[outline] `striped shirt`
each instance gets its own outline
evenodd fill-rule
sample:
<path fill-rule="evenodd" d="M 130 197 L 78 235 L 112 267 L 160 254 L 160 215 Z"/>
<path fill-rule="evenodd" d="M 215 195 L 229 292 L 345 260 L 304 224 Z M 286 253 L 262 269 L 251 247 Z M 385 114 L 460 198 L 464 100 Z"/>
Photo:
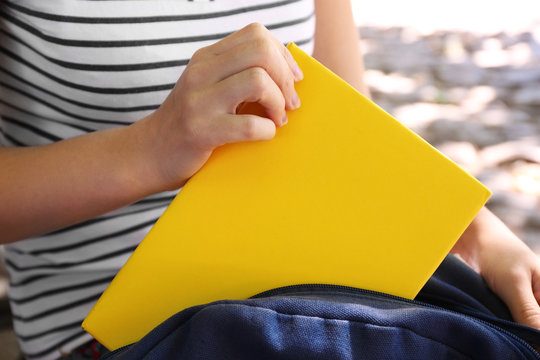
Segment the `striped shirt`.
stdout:
<path fill-rule="evenodd" d="M 309 53 L 313 48 L 314 13 L 312 0 L 122 0 L 112 1 L 40 0 L 3 0 L 0 5 L 0 146 L 37 146 L 99 130 L 128 125 L 155 110 L 164 100 L 195 51 L 213 43 L 252 22 L 261 22 L 284 43 L 294 41 Z M 56 359 L 92 338 L 79 327 L 82 321 L 113 277 L 172 199 L 177 192 L 167 192 L 154 195 L 129 206 L 55 232 L 7 245 L 5 254 L 7 267 L 11 278 L 9 293 L 15 329 L 25 356 L 30 359 Z"/>

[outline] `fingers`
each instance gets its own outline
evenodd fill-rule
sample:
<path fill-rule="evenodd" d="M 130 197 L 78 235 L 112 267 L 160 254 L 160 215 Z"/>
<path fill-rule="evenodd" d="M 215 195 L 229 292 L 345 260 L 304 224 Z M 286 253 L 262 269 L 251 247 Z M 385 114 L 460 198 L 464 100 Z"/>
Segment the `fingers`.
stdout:
<path fill-rule="evenodd" d="M 234 48 L 227 51 L 207 61 L 206 65 L 208 68 L 220 70 L 213 73 L 214 78 L 209 79 L 209 81 L 217 82 L 247 69 L 255 67 L 259 67 L 265 70 L 279 87 L 285 100 L 285 109 L 293 110 L 299 107 L 300 103 L 298 96 L 294 88 L 294 76 L 282 53 L 275 47 L 273 43 L 264 38 L 261 38 L 240 44 Z"/>
<path fill-rule="evenodd" d="M 539 264 L 534 272 L 533 270 L 532 278 L 533 294 L 538 304 L 539 303 L 540 305 L 540 266 Z"/>
<path fill-rule="evenodd" d="M 508 306 L 516 322 L 538 329 L 540 329 L 540 307 L 533 291 L 533 285 L 530 277 L 524 273 L 514 276 L 513 282 L 509 282 L 503 289 L 500 289 L 500 294 L 499 294 Z"/>
<path fill-rule="evenodd" d="M 260 24 L 252 24 L 214 44 L 196 51 L 169 95 L 148 122 L 152 133 L 161 139 L 153 153 L 158 164 L 158 172 L 166 189 L 176 188 L 195 173 L 204 163 L 216 147 L 230 142 L 245 141 L 268 140 L 274 137 L 277 127 L 286 124 L 286 109 L 295 109 L 300 105 L 294 87 L 294 82 L 301 80 L 303 74 L 285 46 Z M 241 103 L 252 103 L 263 108 L 267 117 L 237 113 L 237 109 Z"/>
<path fill-rule="evenodd" d="M 252 102 L 259 103 L 265 110 L 268 117 L 274 122 L 275 126 L 283 126 L 287 121 L 285 109 L 285 101 L 279 88 L 266 71 L 258 67 L 253 67 L 232 76 L 220 82 L 213 90 L 217 94 L 223 94 L 220 96 L 215 96 L 216 101 L 222 102 L 218 106 L 225 108 L 228 114 L 235 114 L 238 106 L 244 102 Z"/>
<path fill-rule="evenodd" d="M 302 71 L 299 67 L 289 51 L 273 34 L 260 23 L 253 23 L 246 26 L 240 30 L 230 35 L 218 42 L 205 48 L 207 52 L 205 56 L 220 55 L 244 43 L 259 39 L 265 39 L 273 44 L 278 52 L 286 62 L 294 76 L 295 81 L 300 81 L 303 77 Z"/>
<path fill-rule="evenodd" d="M 218 145 L 222 145 L 227 143 L 231 143 L 245 141 L 249 141 L 270 140 L 275 136 L 276 128 L 273 122 L 265 118 L 254 115 L 233 115 L 227 114 L 222 116 L 216 121 L 212 123 L 212 133 L 216 135 L 212 142 Z"/>

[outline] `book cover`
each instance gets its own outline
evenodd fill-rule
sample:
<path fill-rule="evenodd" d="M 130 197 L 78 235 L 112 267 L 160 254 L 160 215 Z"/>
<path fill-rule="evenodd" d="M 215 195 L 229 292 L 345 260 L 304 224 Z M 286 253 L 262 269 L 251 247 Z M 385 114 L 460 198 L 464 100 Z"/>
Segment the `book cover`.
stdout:
<path fill-rule="evenodd" d="M 114 349 L 137 341 L 168 317 L 188 307 L 223 299 L 242 299 L 276 287 L 306 283 L 322 283 L 350 286 L 379 291 L 413 299 L 490 196 L 487 188 L 434 148 L 348 84 L 292 43 L 289 48 L 304 73 L 304 79 L 295 85 L 303 106 L 288 114 L 289 124 L 278 129 L 275 138 L 269 141 L 229 144 L 216 149 L 210 159 L 186 184 L 114 279 L 83 323 L 83 328 L 109 349 Z"/>

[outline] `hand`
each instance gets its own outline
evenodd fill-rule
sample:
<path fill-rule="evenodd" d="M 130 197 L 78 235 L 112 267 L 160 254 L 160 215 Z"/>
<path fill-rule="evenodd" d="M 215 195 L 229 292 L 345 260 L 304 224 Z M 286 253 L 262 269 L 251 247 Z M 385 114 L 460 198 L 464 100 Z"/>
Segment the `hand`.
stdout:
<path fill-rule="evenodd" d="M 519 323 L 540 329 L 540 259 L 518 238 L 508 230 L 501 234 L 479 252 L 478 263 L 480 273 L 490 287 L 508 306 L 515 321 Z"/>
<path fill-rule="evenodd" d="M 199 50 L 195 53 L 172 91 L 158 110 L 144 121 L 145 131 L 151 139 L 149 146 L 150 163 L 155 164 L 157 174 L 167 189 L 178 188 L 205 163 L 215 148 L 226 143 L 245 141 L 268 140 L 274 137 L 276 128 L 287 123 L 286 110 L 296 109 L 300 103 L 294 88 L 294 82 L 302 79 L 303 75 L 287 48 L 262 25 L 254 23 L 214 44 Z M 267 117 L 235 113 L 243 102 L 255 102 L 264 107 Z"/>
<path fill-rule="evenodd" d="M 494 215 L 484 208 L 456 245 L 453 250 L 459 254 L 474 268 L 482 275 L 489 286 L 508 306 L 515 321 L 525 325 L 540 329 L 540 258 L 514 234 Z"/>

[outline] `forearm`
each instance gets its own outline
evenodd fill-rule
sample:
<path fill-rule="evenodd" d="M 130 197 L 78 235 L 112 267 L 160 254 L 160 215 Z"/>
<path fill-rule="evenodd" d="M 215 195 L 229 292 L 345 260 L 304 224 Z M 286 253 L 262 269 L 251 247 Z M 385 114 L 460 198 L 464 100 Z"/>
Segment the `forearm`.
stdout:
<path fill-rule="evenodd" d="M 260 24 L 253 23 L 214 44 L 198 50 L 193 56 L 172 90 L 158 109 L 150 115 L 130 126 L 123 128 L 93 133 L 45 146 L 23 149 L 0 148 L 0 242 L 8 242 L 51 231 L 107 212 L 136 201 L 152 193 L 179 188 L 204 165 L 215 148 L 227 143 L 268 140 L 274 137 L 276 128 L 285 124 L 287 110 L 294 110 L 298 105 L 293 83 L 302 79 L 302 73 L 292 56 L 279 40 Z M 257 102 L 266 110 L 267 118 L 251 114 L 236 114 L 237 107 L 244 102 Z"/>
<path fill-rule="evenodd" d="M 316 26 L 313 56 L 323 64 L 329 68 L 365 95 L 369 97 L 369 91 L 364 81 L 364 70 L 363 57 L 360 46 L 358 32 L 353 18 L 351 5 L 349 0 L 315 0 Z"/>
<path fill-rule="evenodd" d="M 147 141 L 142 133 L 145 120 L 127 127 L 97 132 L 61 141 L 50 145 L 25 148 L 0 148 L 0 202 L 2 206 L 0 212 L 0 242 L 5 243 L 48 232 L 110 211 L 136 201 L 150 194 L 161 190 L 150 164 Z"/>

